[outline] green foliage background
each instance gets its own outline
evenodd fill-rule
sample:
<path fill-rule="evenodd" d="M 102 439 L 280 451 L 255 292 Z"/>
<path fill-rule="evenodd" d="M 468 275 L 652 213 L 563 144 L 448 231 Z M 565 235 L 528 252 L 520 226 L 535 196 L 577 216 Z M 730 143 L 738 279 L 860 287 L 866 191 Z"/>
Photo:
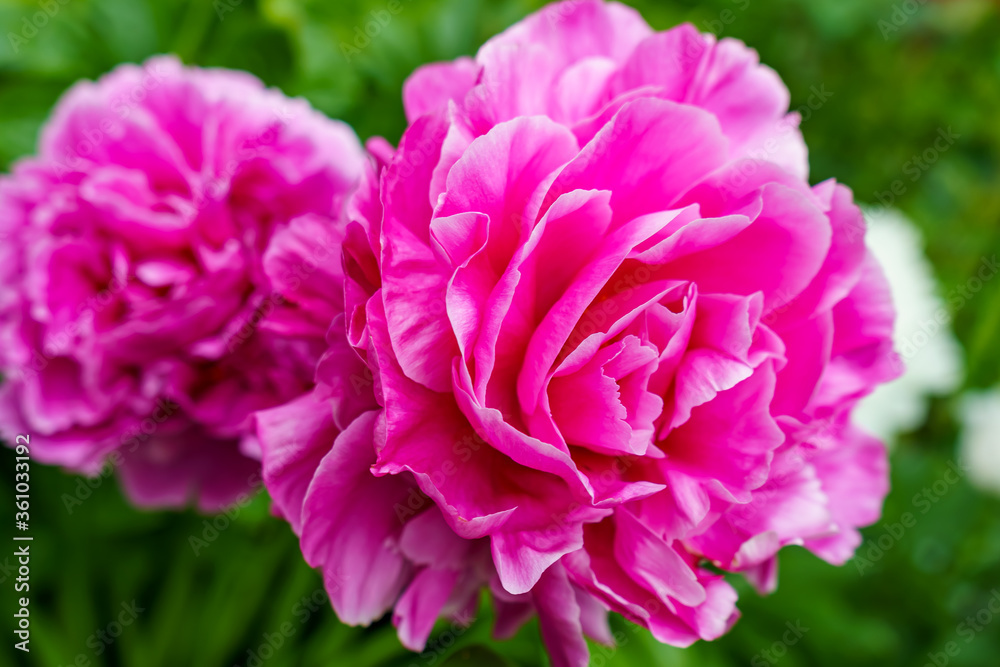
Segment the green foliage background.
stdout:
<path fill-rule="evenodd" d="M 547 665 L 534 623 L 508 643 L 489 640 L 489 608 L 468 630 L 440 628 L 423 656 L 402 650 L 387 619 L 365 630 L 342 627 L 327 606 L 302 603 L 321 590 L 321 578 L 304 565 L 288 526 L 268 516 L 268 499 L 259 496 L 196 554 L 189 538 L 206 536 L 206 518 L 191 512 L 142 514 L 126 504 L 113 480 L 86 482 L 56 470 L 32 467 L 32 651 L 28 656 L 12 649 L 13 576 L 7 548 L 0 550 L 1 665 L 64 666 L 215 667 L 245 664 L 286 621 L 293 631 L 263 664 L 270 667 L 323 666 Z M 895 202 L 922 227 L 943 293 L 971 278 L 983 258 L 1000 250 L 1000 13 L 990 0 L 635 0 L 631 3 L 659 30 L 688 19 L 702 29 L 745 40 L 787 81 L 796 108 L 821 87 L 834 95 L 802 125 L 810 147 L 813 182 L 835 176 L 871 204 L 899 178 L 908 190 Z M 399 90 L 405 77 L 420 63 L 473 53 L 484 40 L 543 4 L 537 0 L 402 0 L 404 10 L 357 54 L 343 52 L 387 0 L 54 0 L 41 2 L 59 12 L 16 50 L 8 34 L 25 35 L 23 21 L 42 10 L 38 0 L 0 0 L 0 76 L 0 167 L 33 150 L 38 130 L 59 95 L 78 78 L 95 78 L 122 61 L 141 61 L 153 53 L 174 52 L 190 63 L 246 69 L 291 95 L 302 95 L 324 112 L 352 123 L 364 139 L 378 133 L 396 142 L 404 127 Z M 795 548 L 782 554 L 780 591 L 765 599 L 741 585 L 742 621 L 723 640 L 682 650 L 659 646 L 646 633 L 615 619 L 622 641 L 617 649 L 594 647 L 592 664 L 726 667 L 740 665 L 922 667 L 954 640 L 962 650 L 948 665 L 978 667 L 1000 664 L 1000 615 L 968 644 L 957 634 L 962 620 L 984 608 L 1000 582 L 1000 503 L 959 482 L 924 514 L 914 508 L 914 495 L 942 478 L 956 454 L 955 396 L 936 399 L 926 425 L 898 441 L 893 454 L 893 488 L 884 513 L 888 524 L 913 511 L 919 522 L 879 557 L 834 568 Z M 954 319 L 966 355 L 967 387 L 987 387 L 1000 381 L 1000 281 L 992 281 Z M 931 146 L 939 130 L 950 128 L 961 137 L 915 184 L 902 172 L 904 163 Z M 97 637 L 133 599 L 144 612 L 107 648 Z M 3 452 L 0 498 L 12 497 L 13 453 Z M 770 653 L 790 624 L 809 629 L 799 642 Z M 90 492 L 85 501 L 68 512 L 63 496 Z M 887 532 L 881 525 L 868 529 L 865 551 Z"/>

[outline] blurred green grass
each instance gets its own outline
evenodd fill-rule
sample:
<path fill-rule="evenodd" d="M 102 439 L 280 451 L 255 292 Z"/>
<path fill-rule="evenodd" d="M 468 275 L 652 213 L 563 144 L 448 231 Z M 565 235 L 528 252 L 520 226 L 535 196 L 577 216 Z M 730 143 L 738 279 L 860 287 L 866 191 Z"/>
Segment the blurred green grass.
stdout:
<path fill-rule="evenodd" d="M 289 528 L 269 516 L 263 495 L 196 554 L 190 538 L 205 536 L 205 519 L 192 512 L 142 513 L 126 505 L 114 482 L 105 482 L 69 514 L 62 494 L 76 494 L 79 478 L 33 465 L 32 653 L 24 655 L 4 643 L 0 665 L 246 666 L 278 632 L 282 643 L 261 663 L 271 666 L 545 665 L 534 623 L 509 642 L 490 642 L 488 606 L 470 629 L 440 627 L 425 655 L 402 651 L 387 620 L 363 630 L 340 626 L 328 606 L 307 602 L 321 591 L 321 578 L 305 566 Z M 860 201 L 874 205 L 901 178 L 907 190 L 893 202 L 921 226 L 943 292 L 966 282 L 982 260 L 1000 250 L 1000 12 L 989 0 L 928 1 L 897 30 L 888 30 L 898 0 L 642 0 L 631 2 L 659 30 L 688 19 L 700 28 L 749 42 L 790 86 L 793 108 L 806 104 L 816 87 L 833 94 L 804 124 L 814 182 L 834 177 L 852 187 Z M 419 64 L 473 53 L 486 38 L 544 4 L 536 0 L 403 0 L 403 10 L 362 49 L 354 38 L 386 0 L 55 0 L 41 4 L 59 9 L 29 40 L 12 40 L 42 7 L 38 1 L 0 1 L 0 168 L 33 151 L 38 130 L 58 96 L 78 78 L 95 78 L 120 63 L 172 51 L 191 63 L 244 69 L 354 126 L 363 138 L 378 134 L 396 142 L 405 126 L 399 91 L 406 76 Z M 943 477 L 955 455 L 955 397 L 935 399 L 926 425 L 901 439 L 893 453 L 893 489 L 884 512 L 886 525 L 911 511 L 918 521 L 866 568 L 860 560 L 837 569 L 796 548 L 782 554 L 780 590 L 766 599 L 741 586 L 742 620 L 725 639 L 682 651 L 662 646 L 617 619 L 618 649 L 594 647 L 593 665 L 738 666 L 742 665 L 921 667 L 957 637 L 960 623 L 984 607 L 992 590 L 1000 586 L 1000 503 L 959 482 L 923 515 L 913 497 Z M 955 318 L 956 333 L 966 350 L 967 387 L 987 387 L 1000 381 L 1000 282 L 992 281 Z M 963 667 L 1000 664 L 1000 616 L 961 650 L 948 664 Z M 932 146 L 939 130 L 951 128 L 960 138 L 914 183 L 904 171 L 908 160 Z M 133 599 L 145 611 L 108 647 L 97 637 Z M 800 641 L 781 648 L 788 622 L 808 629 Z M 867 530 L 866 551 L 887 533 L 882 524 Z M 13 494 L 11 475 L 0 475 L 3 498 Z M 0 587 L 13 586 L 0 554 Z M 13 596 L 4 595 L 3 617 L 13 612 Z"/>

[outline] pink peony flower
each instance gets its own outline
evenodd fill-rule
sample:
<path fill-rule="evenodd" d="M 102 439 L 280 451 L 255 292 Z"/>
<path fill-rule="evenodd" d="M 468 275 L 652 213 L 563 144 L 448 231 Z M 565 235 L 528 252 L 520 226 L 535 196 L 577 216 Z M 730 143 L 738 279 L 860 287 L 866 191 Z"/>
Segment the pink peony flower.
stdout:
<path fill-rule="evenodd" d="M 43 132 L 38 155 L 22 161 L 0 183 L 0 367 L 6 379 L 0 393 L 0 423 L 4 438 L 30 432 L 36 458 L 92 475 L 107 461 L 119 469 L 126 492 L 140 505 L 179 505 L 195 499 L 204 511 L 222 508 L 260 481 L 251 413 L 288 401 L 311 388 L 326 329 L 343 304 L 323 291 L 342 284 L 339 211 L 363 170 L 364 152 L 349 127 L 324 118 L 301 100 L 290 100 L 245 73 L 185 68 L 172 57 L 157 57 L 140 66 L 122 66 L 96 83 L 79 83 L 63 98 Z"/>
<path fill-rule="evenodd" d="M 736 621 L 736 592 L 706 565 L 743 573 L 764 591 L 775 586 L 775 555 L 786 544 L 801 544 L 835 564 L 846 561 L 860 542 L 857 527 L 876 521 L 887 486 L 884 448 L 850 424 L 856 401 L 897 372 L 891 341 L 893 310 L 884 279 L 864 246 L 864 221 L 848 189 L 831 181 L 809 188 L 804 145 L 781 80 L 740 42 L 700 34 L 688 25 L 655 34 L 634 11 L 617 4 L 586 0 L 552 5 L 486 43 L 475 58 L 424 67 L 409 79 L 403 95 L 411 124 L 395 153 L 381 142 L 371 145 L 379 165 L 368 172 L 352 202 L 345 240 L 345 328 L 332 328 L 313 394 L 258 415 L 265 479 L 279 512 L 292 523 L 309 564 L 322 568 L 333 605 L 343 621 L 364 625 L 390 610 L 406 647 L 423 649 L 436 618 L 468 619 L 484 586 L 493 593 L 498 637 L 509 636 L 535 613 L 555 666 L 588 664 L 584 635 L 609 643 L 608 609 L 648 628 L 659 641 L 678 646 L 719 637 Z"/>

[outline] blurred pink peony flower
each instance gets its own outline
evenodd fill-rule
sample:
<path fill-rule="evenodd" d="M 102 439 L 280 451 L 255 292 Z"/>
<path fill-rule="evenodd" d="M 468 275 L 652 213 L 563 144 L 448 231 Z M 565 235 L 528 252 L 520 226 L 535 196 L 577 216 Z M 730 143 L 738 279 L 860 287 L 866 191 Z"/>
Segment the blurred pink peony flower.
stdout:
<path fill-rule="evenodd" d="M 650 629 L 658 640 L 680 647 L 721 636 L 737 618 L 735 590 L 705 564 L 743 573 L 764 591 L 775 586 L 775 555 L 782 546 L 800 543 L 834 564 L 846 561 L 860 542 L 856 527 L 876 521 L 887 486 L 884 448 L 850 424 L 855 402 L 897 372 L 891 341 L 893 310 L 884 279 L 864 246 L 864 221 L 848 189 L 833 182 L 808 187 L 805 148 L 780 79 L 741 43 L 700 34 L 688 25 L 655 34 L 634 11 L 617 4 L 586 0 L 552 5 L 489 41 L 475 58 L 421 68 L 405 85 L 405 104 L 411 123 L 395 153 L 381 142 L 370 145 L 377 161 L 353 199 L 345 242 L 345 329 L 332 328 L 314 394 L 258 415 L 265 481 L 280 512 L 294 526 L 309 564 L 323 569 L 333 605 L 345 622 L 366 624 L 392 609 L 403 644 L 420 651 L 437 617 L 469 618 L 484 585 L 493 592 L 499 637 L 510 635 L 535 613 L 555 665 L 587 665 L 585 635 L 609 643 L 608 609 Z"/>
<path fill-rule="evenodd" d="M 0 395 L 0 421 L 4 437 L 30 432 L 36 459 L 93 475 L 107 461 L 119 469 L 127 494 L 140 505 L 179 505 L 196 499 L 202 510 L 217 510 L 260 482 L 251 414 L 310 391 L 328 324 L 342 309 L 342 301 L 324 293 L 341 285 L 341 207 L 362 173 L 365 153 L 351 130 L 239 72 L 185 68 L 173 57 L 157 57 L 140 66 L 124 65 L 95 83 L 81 82 L 65 95 L 43 132 L 38 155 L 20 162 L 0 183 L 0 285 L 0 363 L 5 379 Z"/>

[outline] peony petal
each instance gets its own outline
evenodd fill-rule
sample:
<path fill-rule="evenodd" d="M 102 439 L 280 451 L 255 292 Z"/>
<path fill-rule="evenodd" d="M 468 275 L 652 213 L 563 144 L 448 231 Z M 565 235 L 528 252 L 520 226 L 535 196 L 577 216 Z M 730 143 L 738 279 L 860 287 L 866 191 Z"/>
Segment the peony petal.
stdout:
<path fill-rule="evenodd" d="M 655 99 L 641 99 L 626 104 L 608 125 L 603 128 L 562 171 L 548 192 L 543 209 L 547 209 L 561 194 L 577 189 L 611 190 L 616 224 L 622 224 L 642 215 L 668 209 L 687 191 L 703 178 L 723 164 L 726 148 L 716 120 L 709 114 L 695 108 Z"/>
<path fill-rule="evenodd" d="M 589 651 L 583 636 L 583 630 L 580 617 L 581 610 L 577 600 L 575 591 L 561 565 L 557 564 L 548 569 L 541 578 L 532 596 L 539 615 L 539 623 L 542 636 L 550 655 L 553 667 L 583 667 L 589 664 Z"/>
<path fill-rule="evenodd" d="M 423 652 L 437 618 L 452 592 L 459 575 L 458 571 L 428 567 L 419 572 L 405 590 L 394 608 L 393 623 L 397 628 L 402 645 L 415 652 Z"/>
<path fill-rule="evenodd" d="M 282 406 L 259 412 L 255 415 L 262 456 L 264 482 L 276 507 L 291 525 L 294 532 L 301 536 L 303 502 L 316 470 L 331 448 L 340 431 L 334 424 L 333 410 L 325 390 L 318 389 Z"/>
<path fill-rule="evenodd" d="M 405 82 L 403 88 L 403 100 L 408 122 L 413 123 L 421 116 L 439 109 L 450 100 L 461 100 L 464 96 L 475 84 L 480 69 L 471 58 L 459 58 L 449 63 L 435 63 L 418 68 Z"/>
<path fill-rule="evenodd" d="M 369 468 L 376 459 L 372 444 L 377 413 L 369 412 L 357 419 L 340 434 L 318 467 L 305 497 L 302 510 L 301 543 L 303 554 L 311 566 L 321 568 L 331 603 L 343 622 L 354 625 L 366 625 L 378 619 L 390 609 L 406 584 L 408 566 L 398 547 L 402 526 L 398 512 L 405 510 L 412 486 L 404 477 L 375 478 Z"/>

